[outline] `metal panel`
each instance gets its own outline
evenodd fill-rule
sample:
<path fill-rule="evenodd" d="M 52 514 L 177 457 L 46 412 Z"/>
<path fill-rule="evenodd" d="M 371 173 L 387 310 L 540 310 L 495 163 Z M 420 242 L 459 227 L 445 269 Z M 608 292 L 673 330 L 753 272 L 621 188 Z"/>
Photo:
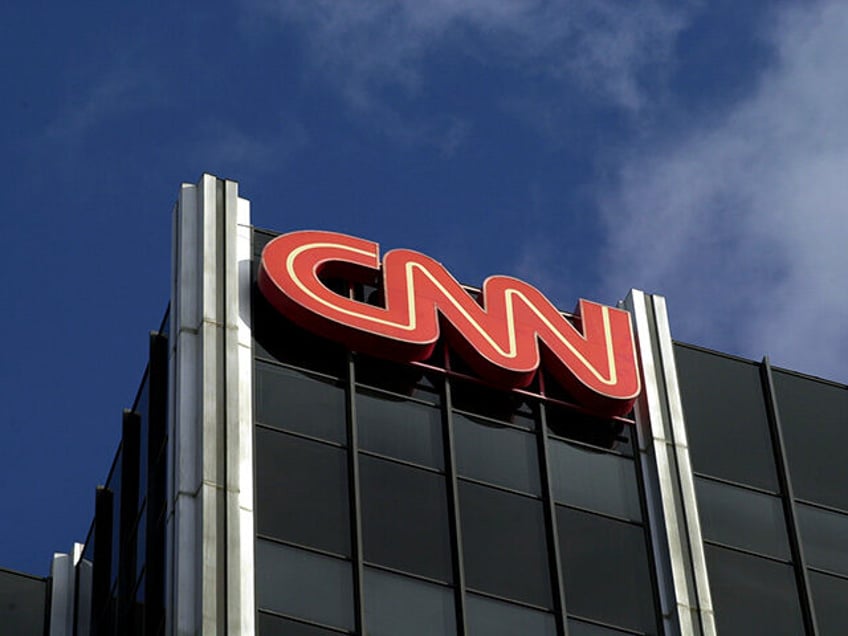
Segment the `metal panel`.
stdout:
<path fill-rule="evenodd" d="M 204 174 L 197 186 L 183 185 L 175 216 L 174 261 L 171 320 L 171 369 L 169 454 L 173 478 L 169 487 L 168 549 L 170 600 L 168 634 L 254 634 L 253 552 L 252 343 L 250 331 L 250 235 L 248 202 L 238 198 L 238 185 Z"/>
<path fill-rule="evenodd" d="M 51 565 L 50 626 L 49 632 L 50 636 L 72 636 L 73 632 L 74 580 L 74 571 L 71 556 L 63 553 L 55 553 Z"/>
<path fill-rule="evenodd" d="M 642 463 L 648 498 L 649 522 L 655 550 L 663 611 L 666 619 L 666 630 L 670 633 L 715 635 L 716 631 L 687 439 L 665 300 L 661 296 L 649 295 L 632 289 L 624 305 L 632 312 L 635 323 L 644 391 L 636 406 L 640 452 L 645 459 Z"/>
<path fill-rule="evenodd" d="M 656 331 L 656 337 L 661 364 L 668 409 L 673 437 L 678 481 L 685 519 L 691 564 L 695 580 L 696 605 L 700 622 L 706 636 L 712 636 L 716 633 L 715 622 L 697 503 L 693 474 L 689 452 L 682 401 L 679 386 L 665 298 L 654 294 L 652 298 Z"/>
<path fill-rule="evenodd" d="M 643 382 L 643 391 L 636 405 L 637 434 L 648 507 L 648 523 L 654 548 L 665 633 L 700 634 L 692 620 L 692 607 L 687 574 L 687 564 L 681 534 L 681 524 L 685 523 L 676 502 L 676 478 L 671 447 L 673 443 L 664 403 L 664 388 L 661 384 L 661 368 L 657 358 L 652 311 L 645 293 L 632 289 L 624 304 L 631 313 L 634 323 Z"/>

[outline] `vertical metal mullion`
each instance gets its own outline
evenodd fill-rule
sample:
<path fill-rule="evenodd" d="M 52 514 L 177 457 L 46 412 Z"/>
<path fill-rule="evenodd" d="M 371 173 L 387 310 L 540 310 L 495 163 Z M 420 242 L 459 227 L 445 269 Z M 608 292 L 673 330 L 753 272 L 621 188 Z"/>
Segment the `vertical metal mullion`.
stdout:
<path fill-rule="evenodd" d="M 356 633 L 361 636 L 365 635 L 364 571 L 361 513 L 360 478 L 358 459 L 358 435 L 356 421 L 356 409 L 355 402 L 356 390 L 354 355 L 348 351 L 347 358 L 347 422 L 348 444 L 348 466 L 351 522 L 351 540 L 354 587 Z"/>
<path fill-rule="evenodd" d="M 567 616 L 562 562 L 559 548 L 556 509 L 550 472 L 550 465 L 549 442 L 547 434 L 547 426 L 546 409 L 544 403 L 538 403 L 539 412 L 537 438 L 537 445 L 540 462 L 540 469 L 542 481 L 542 492 L 543 502 L 547 519 L 546 528 L 549 544 L 553 555 L 554 565 L 553 569 L 555 589 L 554 598 L 557 622 L 559 626 L 559 633 L 565 636 L 569 635 Z"/>
<path fill-rule="evenodd" d="M 649 563 L 656 564 L 660 562 L 660 557 L 653 543 L 648 525 L 650 513 L 646 497 L 647 487 L 642 465 L 643 459 L 639 449 L 635 423 L 630 430 L 631 446 L 639 496 L 640 510 L 642 517 L 641 525 L 644 541 L 646 545 Z M 649 567 L 650 576 L 653 589 L 654 615 L 659 630 L 665 626 L 662 607 L 659 576 L 657 567 Z"/>
<path fill-rule="evenodd" d="M 466 592 L 465 577 L 462 547 L 462 537 L 459 496 L 453 428 L 451 386 L 449 378 L 446 374 L 444 378 L 443 401 L 443 433 L 448 499 L 453 560 L 454 589 L 457 629 L 458 636 L 465 636 L 468 632 L 466 613 Z"/>
<path fill-rule="evenodd" d="M 115 539 L 113 524 L 113 510 L 115 494 L 104 486 L 97 486 L 95 500 L 94 538 L 91 606 L 91 614 L 92 636 L 108 636 L 112 628 L 109 609 L 109 599 L 111 583 L 112 555 L 112 543 Z"/>
<path fill-rule="evenodd" d="M 139 499 L 140 438 L 141 418 L 137 412 L 124 410 L 122 418 L 122 454 L 120 501 L 120 525 L 117 533 L 119 544 L 118 548 L 117 615 L 118 634 L 130 633 L 129 616 L 133 603 L 132 597 L 136 579 L 136 535 L 132 532 L 137 530 L 137 522 L 139 511 Z"/>
<path fill-rule="evenodd" d="M 788 468 L 787 457 L 782 433 L 782 429 L 770 361 L 766 355 L 760 366 L 760 373 L 762 381 L 779 481 L 782 493 L 782 500 L 786 521 L 791 553 L 794 564 L 795 576 L 802 607 L 802 615 L 807 633 L 815 636 L 819 633 L 812 601 L 807 566 L 799 531 L 799 527 L 795 509 L 795 499 Z"/>

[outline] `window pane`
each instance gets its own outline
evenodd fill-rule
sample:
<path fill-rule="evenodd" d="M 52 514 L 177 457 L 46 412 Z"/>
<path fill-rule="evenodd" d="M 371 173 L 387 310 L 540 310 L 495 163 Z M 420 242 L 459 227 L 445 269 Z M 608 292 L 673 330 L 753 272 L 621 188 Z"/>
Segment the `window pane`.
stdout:
<path fill-rule="evenodd" d="M 698 502 L 699 514 L 705 539 L 770 555 L 789 560 L 790 554 L 786 526 L 781 500 L 777 497 L 756 492 L 696 477 L 695 483 Z"/>
<path fill-rule="evenodd" d="M 357 353 L 355 374 L 357 384 L 363 384 L 383 389 L 406 396 L 410 396 L 430 402 L 437 405 L 441 402 L 437 381 L 419 367 L 380 360 Z"/>
<path fill-rule="evenodd" d="M 568 624 L 569 636 L 622 636 L 625 632 L 573 619 L 569 619 Z"/>
<path fill-rule="evenodd" d="M 255 287 L 252 302 L 252 314 L 254 349 L 254 356 L 287 363 L 297 366 L 330 374 L 342 378 L 346 372 L 347 358 L 345 349 L 340 345 L 322 338 L 296 326 L 281 315 L 264 297 Z M 258 263 L 258 258 L 254 263 L 254 276 Z"/>
<path fill-rule="evenodd" d="M 366 626 L 369 636 L 421 636 L 440 635 L 450 636 L 456 633 L 456 625 L 453 589 L 419 581 L 405 577 L 367 568 L 364 577 Z"/>
<path fill-rule="evenodd" d="M 454 413 L 453 418 L 457 468 L 458 474 L 527 492 L 540 495 L 540 485 L 537 444 L 535 435 L 494 423 Z"/>
<path fill-rule="evenodd" d="M 338 632 L 320 628 L 269 614 L 262 612 L 258 612 L 258 628 L 257 632 L 259 636 L 338 636 Z"/>
<path fill-rule="evenodd" d="M 759 370 L 756 364 L 675 345 L 675 354 L 692 461 L 694 470 L 733 481 L 749 484 L 776 491 L 778 487 L 770 434 Z"/>
<path fill-rule="evenodd" d="M 548 430 L 551 434 L 606 449 L 611 449 L 629 455 L 633 454 L 632 428 L 619 420 L 615 420 L 592 417 L 571 409 L 551 404 L 546 406 L 546 421 Z"/>
<path fill-rule="evenodd" d="M 532 430 L 535 426 L 535 406 L 527 402 L 523 397 L 507 391 L 499 391 L 483 385 L 469 382 L 453 381 L 451 385 L 451 395 L 454 408 L 464 411 L 477 414 Z"/>
<path fill-rule="evenodd" d="M 640 526 L 558 506 L 557 517 L 566 606 L 569 612 L 606 623 L 652 633 L 656 632 L 652 586 L 644 529 Z"/>
<path fill-rule="evenodd" d="M 441 424 L 441 412 L 436 408 L 409 401 L 397 400 L 367 392 L 358 392 L 356 399 L 356 413 L 360 448 L 378 453 L 437 468 L 442 469 L 444 464 Z"/>
<path fill-rule="evenodd" d="M 549 445 L 551 478 L 554 497 L 556 501 L 624 517 L 633 520 L 641 520 L 641 513 L 637 480 L 634 463 L 631 459 L 551 439 Z"/>
<path fill-rule="evenodd" d="M 466 611 L 469 636 L 556 636 L 556 625 L 553 615 L 545 612 L 511 604 L 472 594 L 466 594 Z"/>
<path fill-rule="evenodd" d="M 542 505 L 539 501 L 460 480 L 459 485 L 464 561 L 467 587 L 551 608 L 550 571 Z"/>
<path fill-rule="evenodd" d="M 44 630 L 45 609 L 47 608 L 47 584 L 45 580 L 27 576 L 7 571 L 0 570 L 0 622 L 3 627 L 4 633 L 19 634 L 42 634 Z"/>
<path fill-rule="evenodd" d="M 761 634 L 795 636 L 804 632 L 799 602 L 792 566 L 775 562 L 762 558 L 746 555 L 715 546 L 706 545 L 705 550 L 718 634 L 748 636 L 752 634 Z"/>
<path fill-rule="evenodd" d="M 350 542 L 347 464 L 346 452 L 342 449 L 257 427 L 256 432 L 256 508 L 258 533 L 346 555 L 350 555 Z"/>
<path fill-rule="evenodd" d="M 354 623 L 353 596 L 351 567 L 349 562 L 270 542 L 256 539 L 256 595 L 258 607 L 281 613 L 299 617 L 329 625 L 351 629 Z"/>
<path fill-rule="evenodd" d="M 775 388 L 791 478 L 796 497 L 848 510 L 848 463 L 844 458 L 848 443 L 848 389 L 782 372 L 774 372 Z"/>
<path fill-rule="evenodd" d="M 848 541 L 848 516 L 798 503 L 796 508 L 806 560 L 808 565 L 848 575 L 848 550 L 846 550 L 846 541 Z"/>
<path fill-rule="evenodd" d="M 255 419 L 259 422 L 277 428 L 294 431 L 344 444 L 346 440 L 346 425 L 345 392 L 343 388 L 329 381 L 316 378 L 293 370 L 256 362 L 256 408 Z"/>
<path fill-rule="evenodd" d="M 452 580 L 451 553 L 445 480 L 444 476 L 379 459 L 360 455 L 361 502 L 364 556 L 367 561 L 447 581 Z"/>
<path fill-rule="evenodd" d="M 843 579 L 815 572 L 809 572 L 809 577 L 818 628 L 820 636 L 843 636 L 848 633 L 848 584 L 848 580 Z"/>

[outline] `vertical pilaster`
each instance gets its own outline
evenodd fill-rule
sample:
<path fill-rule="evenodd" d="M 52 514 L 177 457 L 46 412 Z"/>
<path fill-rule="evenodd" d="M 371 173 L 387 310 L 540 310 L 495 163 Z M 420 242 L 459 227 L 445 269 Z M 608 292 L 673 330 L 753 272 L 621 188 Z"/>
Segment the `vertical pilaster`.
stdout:
<path fill-rule="evenodd" d="M 654 548 L 659 591 L 665 632 L 673 634 L 713 636 L 716 632 L 686 433 L 665 303 L 664 298 L 632 289 L 624 304 L 633 317 L 644 388 L 635 408 L 641 468 L 647 495 L 648 523 Z"/>
<path fill-rule="evenodd" d="M 248 202 L 238 198 L 237 185 L 205 174 L 196 186 L 182 185 L 175 214 L 172 288 L 169 413 L 169 495 L 167 533 L 168 543 L 170 615 L 167 620 L 168 634 L 253 634 L 253 600 L 252 379 L 249 288 L 250 235 Z"/>
<path fill-rule="evenodd" d="M 51 565 L 50 623 L 49 636 L 73 636 L 74 632 L 75 607 L 78 594 L 90 602 L 90 577 L 83 580 L 83 584 L 88 583 L 85 587 L 79 586 L 76 574 L 76 566 L 80 561 L 83 545 L 75 543 L 71 554 L 55 553 Z"/>

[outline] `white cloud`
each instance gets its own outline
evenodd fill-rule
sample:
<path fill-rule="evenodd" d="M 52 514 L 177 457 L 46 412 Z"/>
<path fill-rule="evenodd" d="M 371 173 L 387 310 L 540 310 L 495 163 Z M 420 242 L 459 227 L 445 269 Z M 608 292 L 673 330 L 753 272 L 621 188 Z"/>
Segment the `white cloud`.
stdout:
<path fill-rule="evenodd" d="M 285 114 L 281 114 L 278 128 L 274 130 L 250 133 L 245 129 L 219 119 L 208 119 L 198 126 L 195 142 L 191 148 L 190 156 L 203 170 L 238 180 L 247 174 L 258 175 L 276 171 L 287 163 L 309 143 L 309 134 L 296 119 Z"/>
<path fill-rule="evenodd" d="M 835 0 L 782 11 L 770 34 L 778 58 L 762 77 L 756 90 L 719 122 L 633 151 L 622 163 L 614 189 L 602 201 L 609 237 L 607 291 L 620 294 L 632 285 L 667 295 L 676 337 L 700 344 L 730 349 L 753 358 L 769 353 L 773 363 L 845 381 L 848 374 L 848 143 L 848 78 L 844 62 L 848 57 L 848 5 Z"/>
<path fill-rule="evenodd" d="M 483 65 L 493 63 L 517 65 L 528 73 L 568 80 L 585 89 L 587 93 L 631 111 L 638 111 L 646 100 L 645 70 L 670 60 L 675 37 L 685 25 L 689 2 L 595 0 L 589 4 L 564 0 L 314 0 L 257 0 L 253 5 L 260 15 L 271 15 L 285 23 L 299 25 L 309 46 L 310 60 L 340 88 L 354 107 L 367 110 L 375 102 L 375 92 L 384 87 L 399 88 L 412 95 L 422 87 L 422 62 L 427 55 L 447 48 L 458 56 L 476 56 Z"/>

